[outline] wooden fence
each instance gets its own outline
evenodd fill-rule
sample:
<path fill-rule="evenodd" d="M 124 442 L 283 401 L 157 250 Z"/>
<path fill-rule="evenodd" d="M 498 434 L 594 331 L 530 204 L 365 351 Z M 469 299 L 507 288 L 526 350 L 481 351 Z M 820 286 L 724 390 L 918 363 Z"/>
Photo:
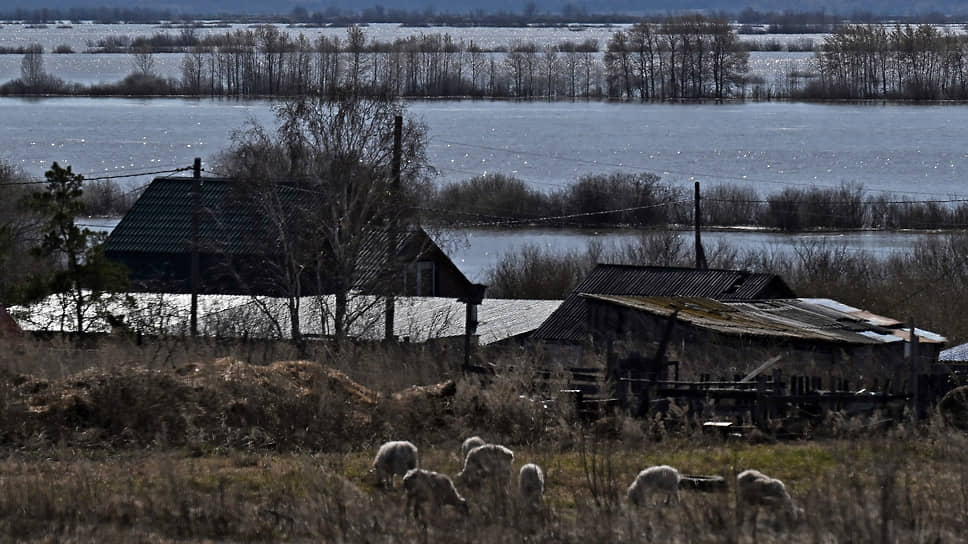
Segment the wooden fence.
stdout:
<path fill-rule="evenodd" d="M 629 376 L 608 378 L 604 370 L 591 368 L 571 368 L 566 370 L 571 379 L 561 394 L 572 398 L 581 414 L 594 416 L 614 407 L 640 417 L 667 411 L 673 405 L 688 409 L 688 413 L 739 422 L 748 420 L 761 427 L 772 421 L 793 420 L 822 421 L 832 410 L 851 414 L 870 414 L 877 411 L 889 418 L 899 418 L 908 410 L 920 417 L 926 417 L 929 408 L 961 381 L 957 376 L 938 374 L 920 374 L 910 382 L 895 383 L 890 380 L 873 380 L 870 387 L 856 388 L 846 378 L 799 375 L 784 376 L 778 369 L 770 375 L 761 375 L 752 380 L 743 380 L 738 376 L 733 380 L 714 380 L 708 375 L 701 376 L 699 381 L 664 380 Z M 538 379 L 551 379 L 552 372 L 538 372 Z"/>

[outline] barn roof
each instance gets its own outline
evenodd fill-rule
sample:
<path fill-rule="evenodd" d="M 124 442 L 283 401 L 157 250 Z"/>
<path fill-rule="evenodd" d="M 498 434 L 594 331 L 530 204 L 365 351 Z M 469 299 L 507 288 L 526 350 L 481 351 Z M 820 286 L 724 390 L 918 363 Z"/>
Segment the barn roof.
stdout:
<path fill-rule="evenodd" d="M 683 296 L 704 297 L 719 300 L 751 300 L 769 298 L 788 298 L 796 296 L 778 275 L 741 271 L 712 269 L 702 270 L 690 268 L 599 264 L 592 271 L 575 289 L 535 333 L 534 338 L 546 341 L 577 343 L 583 341 L 586 334 L 586 313 L 581 294 L 645 296 Z"/>
<path fill-rule="evenodd" d="M 944 362 L 964 362 L 968 361 L 968 343 L 966 343 L 946 349 L 940 352 L 939 357 L 939 361 Z"/>
<path fill-rule="evenodd" d="M 287 338 L 291 335 L 287 302 L 285 298 L 235 295 L 199 295 L 199 334 L 212 337 Z M 107 303 L 104 308 L 92 308 L 88 316 L 91 331 L 110 332 L 111 325 L 104 316 L 110 313 L 122 317 L 131 330 L 150 334 L 167 335 L 188 334 L 190 318 L 190 294 L 129 293 L 123 298 L 135 300 L 133 306 L 118 302 Z M 455 299 L 436 297 L 395 297 L 394 335 L 415 342 L 422 342 L 432 339 L 462 336 L 465 332 L 465 305 Z M 562 301 L 553 300 L 484 299 L 478 309 L 478 340 L 481 345 L 491 344 L 532 332 Z M 71 315 L 64 317 L 64 307 L 56 294 L 41 302 L 14 309 L 24 330 L 72 332 L 74 322 Z M 356 295 L 350 301 L 351 311 L 359 316 L 350 327 L 350 336 L 382 340 L 384 326 L 383 299 L 372 295 Z M 326 315 L 327 330 L 332 331 L 332 317 L 324 313 L 325 308 L 334 309 L 335 299 L 331 295 L 322 297 L 303 297 L 300 302 L 300 321 L 302 333 L 306 335 L 324 335 L 321 316 Z"/>
<path fill-rule="evenodd" d="M 700 297 L 641 297 L 631 296 L 585 295 L 586 299 L 662 316 L 676 315 L 676 320 L 727 335 L 768 337 L 780 339 L 811 340 L 855 344 L 883 344 L 908 341 L 910 337 L 909 330 L 904 328 L 900 322 L 851 307 L 829 299 L 802 298 L 761 300 L 740 302 L 726 302 Z M 939 344 L 946 341 L 943 337 L 929 331 L 914 329 L 920 343 Z"/>

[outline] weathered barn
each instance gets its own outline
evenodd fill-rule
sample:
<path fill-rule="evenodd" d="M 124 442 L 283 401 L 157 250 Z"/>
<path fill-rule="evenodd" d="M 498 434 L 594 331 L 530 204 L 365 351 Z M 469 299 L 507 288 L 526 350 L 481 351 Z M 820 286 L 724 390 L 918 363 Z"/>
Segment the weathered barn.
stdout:
<path fill-rule="evenodd" d="M 105 246 L 106 257 L 129 267 L 132 292 L 187 293 L 191 291 L 192 246 L 198 246 L 200 275 L 198 289 L 199 294 L 235 294 L 281 296 L 291 294 L 291 281 L 285 275 L 283 247 L 287 242 L 271 220 L 237 189 L 232 179 L 206 178 L 201 180 L 197 243 L 193 239 L 193 180 L 189 178 L 157 178 L 152 182 L 110 235 Z M 360 233 L 362 241 L 351 283 L 355 290 L 405 296 L 479 297 L 482 286 L 473 285 L 421 227 L 410 227 L 396 234 L 392 250 L 389 233 L 381 228 Z M 299 282 L 301 295 L 332 293 L 332 273 L 324 257 L 320 266 L 304 268 Z M 275 191 L 281 209 L 298 204 L 302 196 L 298 188 L 278 184 Z M 387 258 L 392 251 L 396 262 Z"/>
<path fill-rule="evenodd" d="M 599 264 L 572 292 L 555 312 L 534 332 L 531 338 L 542 345 L 554 360 L 566 362 L 565 366 L 582 366 L 597 350 L 593 346 L 588 350 L 591 338 L 587 323 L 585 294 L 625 296 L 688 296 L 737 301 L 795 297 L 794 293 L 778 275 L 743 271 L 670 267 Z"/>
<path fill-rule="evenodd" d="M 648 297 L 601 295 L 584 295 L 588 328 L 595 344 L 607 352 L 608 367 L 612 375 L 633 374 L 651 379 L 669 380 L 673 372 L 684 380 L 698 380 L 705 375 L 715 379 L 730 380 L 769 368 L 780 369 L 787 375 L 797 375 L 844 379 L 858 387 L 882 384 L 888 379 L 899 385 L 910 376 L 913 363 L 909 358 L 912 350 L 917 353 L 917 365 L 921 373 L 929 373 L 945 341 L 941 335 L 915 328 L 916 343 L 912 343 L 909 329 L 897 320 L 872 314 L 828 299 L 800 298 L 725 302 L 703 297 Z"/>

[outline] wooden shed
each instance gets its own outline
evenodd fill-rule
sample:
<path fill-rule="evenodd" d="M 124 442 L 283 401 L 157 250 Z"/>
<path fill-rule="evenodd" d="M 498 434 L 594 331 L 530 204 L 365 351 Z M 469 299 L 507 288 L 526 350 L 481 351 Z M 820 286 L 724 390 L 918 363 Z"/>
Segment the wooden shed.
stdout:
<path fill-rule="evenodd" d="M 883 384 L 889 379 L 899 384 L 908 378 L 915 363 L 921 373 L 928 373 L 934 367 L 946 338 L 929 331 L 914 329 L 914 343 L 910 331 L 899 321 L 860 310 L 829 299 L 796 298 L 744 301 L 722 301 L 701 297 L 652 297 L 585 295 L 587 323 L 596 345 L 607 351 L 611 374 L 635 373 L 653 379 L 671 379 L 673 364 L 679 379 L 700 380 L 704 375 L 727 380 L 747 375 L 766 364 L 787 374 L 824 377 L 824 383 L 836 377 L 859 387 Z M 912 362 L 912 353 L 916 353 L 916 362 Z"/>

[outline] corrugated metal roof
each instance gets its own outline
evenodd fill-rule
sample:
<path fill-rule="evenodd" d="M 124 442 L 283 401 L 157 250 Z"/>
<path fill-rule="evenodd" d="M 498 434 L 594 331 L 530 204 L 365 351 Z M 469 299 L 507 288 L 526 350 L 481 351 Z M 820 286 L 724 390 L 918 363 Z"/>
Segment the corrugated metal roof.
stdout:
<path fill-rule="evenodd" d="M 290 338 L 291 333 L 288 310 L 285 298 L 230 295 L 199 295 L 199 331 L 204 336 L 233 336 Z M 110 332 L 111 327 L 96 310 L 105 310 L 123 317 L 132 329 L 151 334 L 188 334 L 190 315 L 190 295 L 131 293 L 130 297 L 136 302 L 133 306 L 117 303 L 90 311 L 91 331 Z M 411 342 L 423 342 L 430 339 L 463 336 L 465 328 L 465 305 L 453 299 L 432 297 L 396 297 L 394 331 L 399 338 L 408 337 Z M 561 301 L 547 300 L 484 299 L 478 310 L 478 340 L 480 345 L 487 345 L 533 331 L 542 322 L 560 305 Z M 38 304 L 13 309 L 21 325 L 27 331 L 73 331 L 73 318 L 55 295 Z M 358 316 L 351 328 L 351 336 L 382 340 L 385 321 L 383 299 L 370 295 L 356 295 L 350 301 L 350 306 Z M 300 325 L 304 335 L 323 335 L 323 308 L 335 308 L 334 296 L 321 297 L 305 297 L 300 300 Z M 331 333 L 333 324 L 331 316 L 326 316 L 326 326 Z"/>
<path fill-rule="evenodd" d="M 946 362 L 964 362 L 968 361 L 968 343 L 966 343 L 941 351 L 939 357 L 939 361 Z"/>
<path fill-rule="evenodd" d="M 877 316 L 873 321 L 858 317 L 850 308 L 829 299 L 777 299 L 741 302 L 724 302 L 706 298 L 688 297 L 649 297 L 594 295 L 585 295 L 586 298 L 667 317 L 677 312 L 677 320 L 729 335 L 755 336 L 861 344 L 881 344 L 908 341 L 909 333 L 907 329 L 883 327 L 880 323 L 886 319 Z M 915 329 L 920 343 L 944 343 L 944 338 L 934 333 Z"/>
<path fill-rule="evenodd" d="M 190 251 L 192 234 L 193 178 L 155 178 L 131 209 L 113 230 L 104 245 L 109 258 L 126 253 L 183 254 Z M 258 255 L 273 251 L 278 245 L 274 230 L 255 204 L 241 200 L 233 180 L 220 178 L 202 178 L 200 189 L 202 212 L 199 223 L 199 237 L 203 252 L 233 255 Z M 386 264 L 390 233 L 380 227 L 363 231 L 352 285 L 359 289 L 370 290 L 385 279 L 388 272 Z M 423 255 L 434 254 L 436 262 L 453 269 L 455 277 L 462 279 L 466 290 L 471 284 L 421 227 L 401 229 L 396 238 L 396 255 L 409 261 L 419 260 Z M 298 189 L 282 184 L 276 184 L 277 195 L 283 207 L 297 204 L 304 196 Z"/>
<path fill-rule="evenodd" d="M 685 296 L 704 297 L 720 300 L 751 300 L 769 298 L 788 298 L 796 296 L 779 276 L 745 271 L 719 270 L 703 270 L 688 268 L 599 264 L 575 289 L 565 300 L 560 307 L 534 334 L 534 338 L 548 341 L 577 343 L 583 341 L 586 334 L 586 321 L 585 306 L 580 294 L 648 296 Z"/>
<path fill-rule="evenodd" d="M 176 254 L 189 251 L 192 238 L 193 182 L 192 178 L 156 178 L 145 190 L 129 211 L 113 230 L 105 244 L 105 252 L 167 253 Z M 199 223 L 199 239 L 205 250 L 235 255 L 255 252 L 273 243 L 265 217 L 251 206 L 242 205 L 237 196 L 231 180 L 218 178 L 203 178 L 200 185 L 201 213 Z M 295 203 L 300 196 L 292 189 L 279 184 L 279 198 L 285 202 Z"/>

